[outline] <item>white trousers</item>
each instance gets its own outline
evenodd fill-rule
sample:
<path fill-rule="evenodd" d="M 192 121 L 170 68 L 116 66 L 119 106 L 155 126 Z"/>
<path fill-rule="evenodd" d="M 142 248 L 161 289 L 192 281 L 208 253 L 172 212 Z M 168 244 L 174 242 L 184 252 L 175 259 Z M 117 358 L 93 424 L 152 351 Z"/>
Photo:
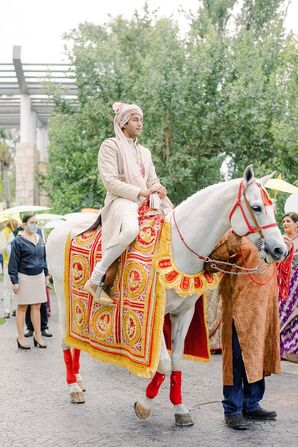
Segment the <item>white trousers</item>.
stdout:
<path fill-rule="evenodd" d="M 90 278 L 91 283 L 99 285 L 102 281 L 102 279 L 110 265 L 120 256 L 135 239 L 138 235 L 139 231 L 138 216 L 137 210 L 130 209 L 122 216 L 121 223 L 121 230 L 119 236 L 119 243 L 107 249 L 104 254 L 101 261 L 97 263 Z"/>

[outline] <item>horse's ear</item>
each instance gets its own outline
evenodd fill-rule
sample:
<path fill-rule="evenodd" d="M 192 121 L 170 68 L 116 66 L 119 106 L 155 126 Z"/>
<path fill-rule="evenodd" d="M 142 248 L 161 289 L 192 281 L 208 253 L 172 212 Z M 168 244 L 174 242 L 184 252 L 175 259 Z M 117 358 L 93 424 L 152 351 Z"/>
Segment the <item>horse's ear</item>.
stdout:
<path fill-rule="evenodd" d="M 259 179 L 259 182 L 263 185 L 261 186 L 265 186 L 268 181 L 275 175 L 275 170 L 274 172 Z"/>
<path fill-rule="evenodd" d="M 252 164 L 248 166 L 247 166 L 244 172 L 244 175 L 243 177 L 244 183 L 243 182 L 244 189 L 248 184 L 254 177 L 253 165 Z"/>

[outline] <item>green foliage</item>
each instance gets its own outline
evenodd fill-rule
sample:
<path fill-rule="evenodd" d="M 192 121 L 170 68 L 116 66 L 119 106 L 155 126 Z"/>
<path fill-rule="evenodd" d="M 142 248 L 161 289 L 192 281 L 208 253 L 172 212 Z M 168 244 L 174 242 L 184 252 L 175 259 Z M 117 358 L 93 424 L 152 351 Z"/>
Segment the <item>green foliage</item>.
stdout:
<path fill-rule="evenodd" d="M 49 161 L 50 167 L 50 175 L 53 180 L 52 187 L 52 196 L 55 208 L 61 211 L 78 210 L 82 207 L 95 207 L 100 205 L 99 198 L 100 186 L 97 181 L 97 169 L 96 162 L 98 145 L 90 143 L 88 139 L 84 138 L 85 130 L 78 120 L 76 115 L 64 116 L 61 122 L 61 115 L 58 114 L 52 118 L 50 135 L 51 143 L 51 148 Z"/>
<path fill-rule="evenodd" d="M 254 163 L 258 177 L 275 169 L 286 180 L 295 182 L 297 177 L 298 105 L 297 100 L 298 46 L 294 35 L 285 35 L 283 28 L 283 12 L 278 8 L 286 3 L 281 0 L 245 0 L 238 16 L 233 23 L 232 12 L 238 0 L 203 0 L 197 13 L 189 17 L 190 30 L 183 39 L 177 25 L 171 18 L 160 18 L 145 7 L 142 14 L 136 14 L 130 21 L 118 16 L 102 27 L 87 23 L 82 24 L 66 36 L 70 59 L 75 65 L 78 90 L 79 106 L 73 109 L 61 101 L 56 93 L 56 110 L 50 125 L 49 189 L 55 208 L 64 211 L 102 205 L 105 193 L 97 174 L 97 152 L 102 141 L 113 134 L 113 115 L 111 107 L 114 101 L 137 102 L 144 110 L 144 131 L 140 142 L 151 149 L 159 177 L 168 190 L 174 204 L 179 202 L 197 190 L 223 179 L 221 168 L 223 161 L 229 159 L 229 175 L 240 177 L 248 164 Z"/>
<path fill-rule="evenodd" d="M 257 35 L 265 31 L 269 31 L 269 29 L 272 23 L 276 18 L 280 17 L 279 7 L 286 3 L 282 0 L 243 0 L 242 12 L 240 20 L 245 30 L 251 30 Z"/>

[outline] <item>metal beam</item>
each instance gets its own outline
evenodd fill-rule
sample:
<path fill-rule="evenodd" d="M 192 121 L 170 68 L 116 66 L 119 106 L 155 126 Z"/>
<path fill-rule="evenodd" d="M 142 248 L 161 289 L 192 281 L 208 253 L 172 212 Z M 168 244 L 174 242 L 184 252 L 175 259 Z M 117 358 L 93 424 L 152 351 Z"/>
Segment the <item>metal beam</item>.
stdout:
<path fill-rule="evenodd" d="M 23 66 L 55 66 L 72 66 L 72 64 L 68 63 L 39 63 L 33 62 L 35 63 L 27 63 L 29 62 L 25 63 L 24 62 Z M 8 64 L 3 64 L 6 65 L 10 65 Z"/>
<path fill-rule="evenodd" d="M 13 62 L 15 69 L 18 82 L 20 91 L 23 95 L 24 94 L 28 95 L 29 93 L 26 82 L 23 70 L 21 59 L 21 46 L 13 46 Z"/>
<path fill-rule="evenodd" d="M 45 86 L 50 82 L 55 89 L 59 89 L 61 95 L 61 99 L 75 107 L 78 105 L 77 88 L 75 81 L 75 67 L 69 63 L 23 63 L 21 60 L 21 46 L 13 46 L 13 63 L 0 63 L 0 128 L 15 128 L 20 126 L 20 112 L 21 94 L 29 95 L 31 99 L 31 110 L 35 112 L 37 117 L 42 125 L 47 125 L 47 121 L 54 109 L 55 104 L 51 98 L 45 92 Z"/>

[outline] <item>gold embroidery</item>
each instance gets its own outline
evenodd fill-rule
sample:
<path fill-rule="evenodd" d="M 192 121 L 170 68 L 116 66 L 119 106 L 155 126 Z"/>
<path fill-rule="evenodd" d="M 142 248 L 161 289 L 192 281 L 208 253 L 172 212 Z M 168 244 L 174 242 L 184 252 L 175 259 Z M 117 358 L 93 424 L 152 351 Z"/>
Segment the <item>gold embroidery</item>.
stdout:
<path fill-rule="evenodd" d="M 169 221 L 164 221 L 162 231 L 159 249 L 155 262 L 155 267 L 159 275 L 159 282 L 167 289 L 174 289 L 175 291 L 180 297 L 185 298 L 193 295 L 197 295 L 199 296 L 203 294 L 209 289 L 215 289 L 219 283 L 219 273 L 208 273 L 204 271 L 190 275 L 180 271 L 175 265 L 172 255 L 171 244 L 171 229 Z"/>

